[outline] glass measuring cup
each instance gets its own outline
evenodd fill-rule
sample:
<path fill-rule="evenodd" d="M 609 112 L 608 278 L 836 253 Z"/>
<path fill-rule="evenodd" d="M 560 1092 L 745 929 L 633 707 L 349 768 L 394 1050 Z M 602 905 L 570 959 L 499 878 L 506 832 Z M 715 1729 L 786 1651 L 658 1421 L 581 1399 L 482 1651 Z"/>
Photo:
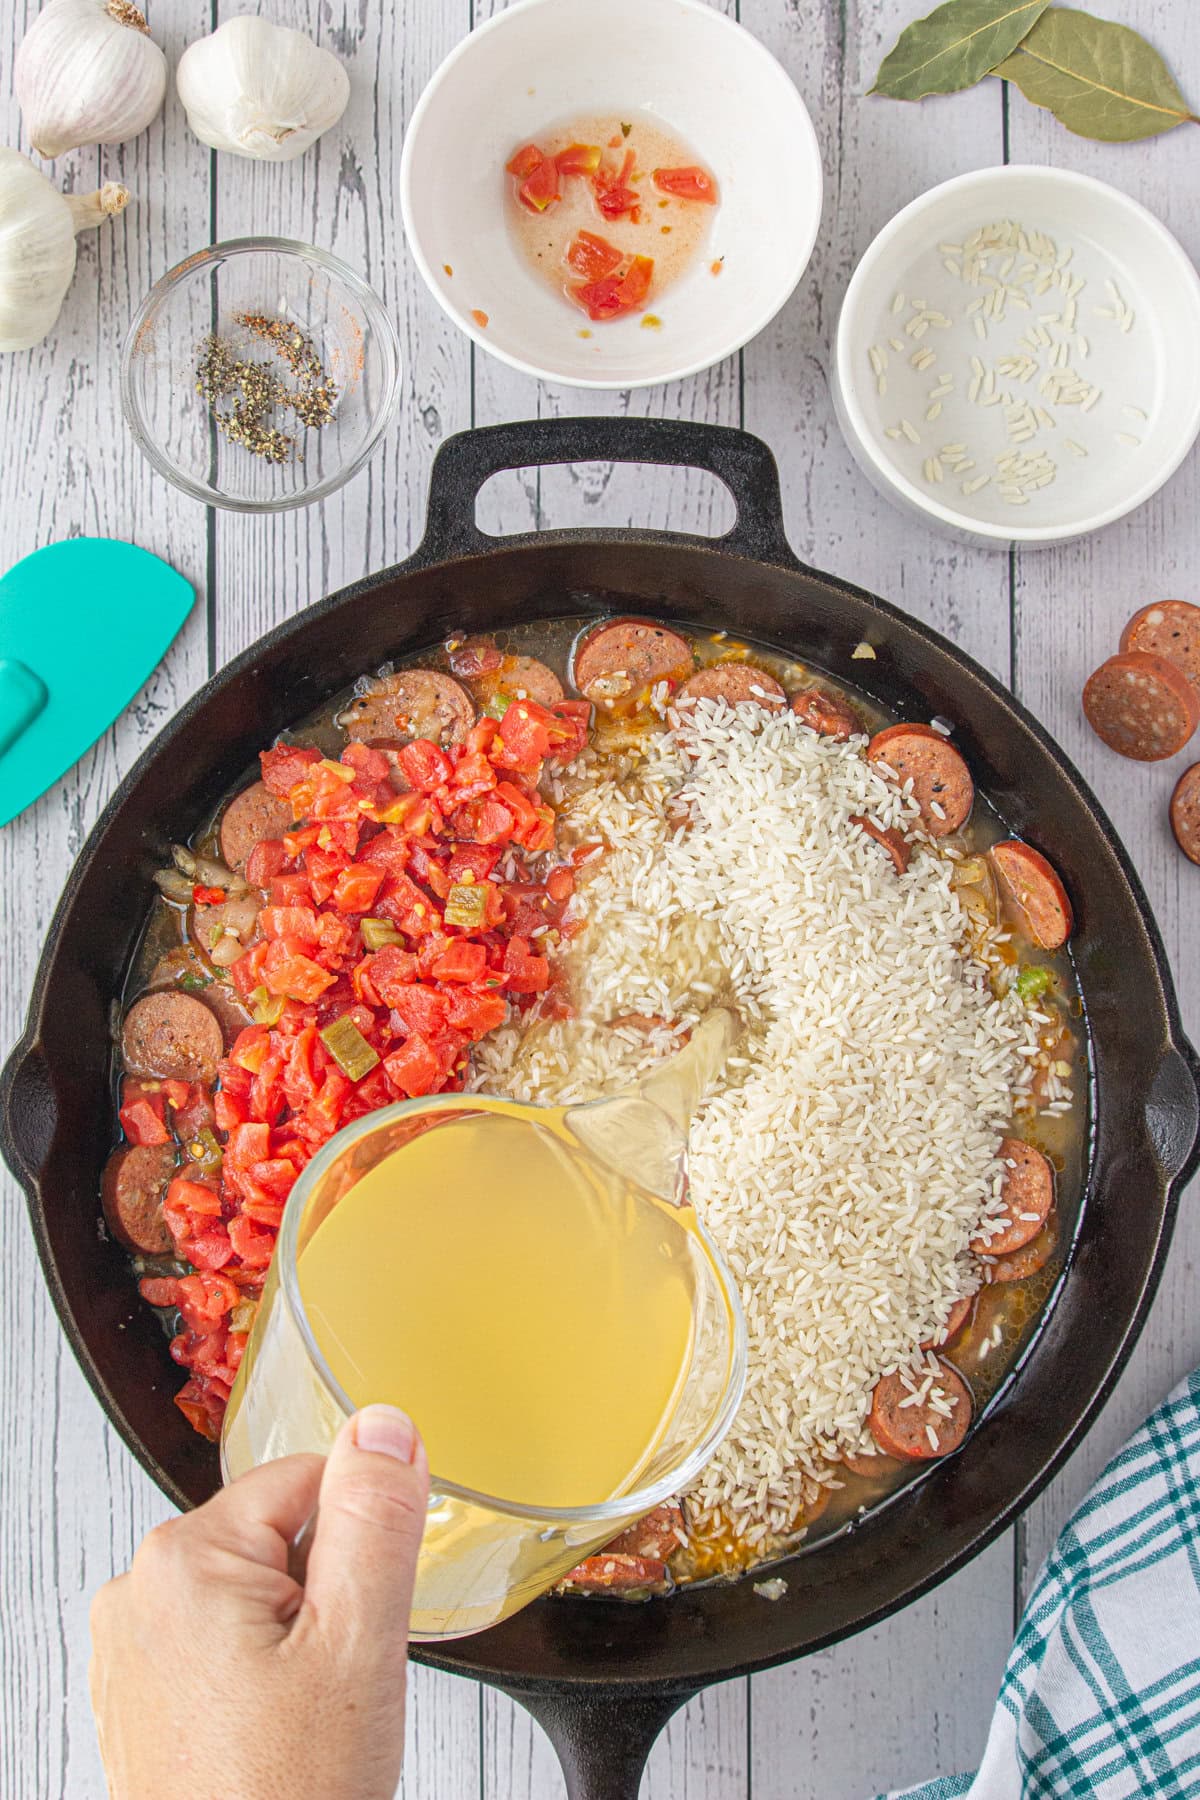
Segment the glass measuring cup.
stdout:
<path fill-rule="evenodd" d="M 485 1096 L 457 1094 L 407 1101 L 368 1115 L 340 1131 L 308 1165 L 290 1195 L 253 1332 L 227 1410 L 221 1445 L 223 1474 L 228 1481 L 256 1464 L 298 1451 L 326 1451 L 354 1404 L 329 1367 L 305 1308 L 298 1272 L 299 1258 L 333 1208 L 371 1170 L 425 1134 L 466 1116 L 497 1113 L 535 1123 L 552 1118 L 595 1163 L 619 1172 L 637 1205 L 679 1210 L 680 1254 L 688 1259 L 693 1311 L 688 1358 L 668 1417 L 628 1486 L 612 1497 L 577 1506 L 544 1506 L 478 1491 L 434 1474 L 415 1591 L 411 1635 L 422 1640 L 448 1638 L 483 1629 L 516 1612 L 635 1519 L 690 1486 L 730 1426 L 745 1380 L 745 1327 L 735 1287 L 716 1249 L 686 1202 L 686 1124 L 709 1080 L 723 1062 L 736 1032 L 731 1016 L 718 1009 L 697 1029 L 688 1047 L 634 1090 L 586 1105 L 543 1109 Z"/>

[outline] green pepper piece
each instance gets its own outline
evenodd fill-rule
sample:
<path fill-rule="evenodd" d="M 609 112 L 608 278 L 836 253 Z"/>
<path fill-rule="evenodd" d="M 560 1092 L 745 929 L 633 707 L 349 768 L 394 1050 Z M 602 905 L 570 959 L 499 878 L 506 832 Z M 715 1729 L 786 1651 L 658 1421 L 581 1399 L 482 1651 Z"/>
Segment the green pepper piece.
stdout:
<path fill-rule="evenodd" d="M 343 1015 L 322 1029 L 318 1034 L 339 1068 L 351 1081 L 359 1081 L 380 1063 L 379 1053 L 368 1042 L 352 1019 Z"/>
<path fill-rule="evenodd" d="M 512 702 L 512 697 L 500 691 L 496 691 L 485 701 L 481 709 L 483 713 L 497 720 L 502 720 L 508 708 Z"/>
<path fill-rule="evenodd" d="M 273 996 L 264 984 L 253 989 L 248 997 L 253 1007 L 253 1018 L 255 1023 L 272 1027 L 276 1024 L 281 1016 L 285 1002 L 282 996 Z"/>
<path fill-rule="evenodd" d="M 359 922 L 365 948 L 370 951 L 376 951 L 387 945 L 398 944 L 402 942 L 401 934 L 395 925 L 387 919 L 365 917 Z"/>
<path fill-rule="evenodd" d="M 223 1159 L 223 1149 L 211 1127 L 205 1126 L 197 1134 L 195 1138 L 186 1146 L 189 1158 L 201 1169 L 208 1174 L 216 1173 L 221 1167 Z"/>
<path fill-rule="evenodd" d="M 1021 1000 L 1027 1003 L 1041 998 L 1054 983 L 1054 975 L 1048 968 L 1030 964 L 1020 970 L 1015 983 L 1016 991 Z"/>
<path fill-rule="evenodd" d="M 444 907 L 444 918 L 446 923 L 469 929 L 482 929 L 486 923 L 487 903 L 487 889 L 484 883 L 461 883 L 451 886 Z"/>

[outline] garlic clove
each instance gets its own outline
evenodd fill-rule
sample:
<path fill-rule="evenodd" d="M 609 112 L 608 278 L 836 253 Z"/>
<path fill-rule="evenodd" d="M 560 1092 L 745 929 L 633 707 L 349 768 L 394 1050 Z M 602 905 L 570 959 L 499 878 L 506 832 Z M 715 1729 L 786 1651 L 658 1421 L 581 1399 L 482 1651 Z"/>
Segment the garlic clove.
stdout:
<path fill-rule="evenodd" d="M 0 148 L 0 353 L 26 350 L 41 342 L 55 325 L 76 266 L 76 232 L 95 226 L 122 210 L 130 198 L 127 188 L 112 182 L 90 195 L 63 196 L 27 158 L 12 149 Z"/>
<path fill-rule="evenodd" d="M 349 100 L 350 86 L 346 70 L 336 57 L 300 32 L 255 16 L 231 19 L 215 32 L 188 47 L 178 65 L 175 82 L 192 130 L 208 147 L 260 160 L 285 161 L 301 155 L 321 134 L 340 119 Z"/>
<path fill-rule="evenodd" d="M 150 36 L 145 17 L 130 0 L 49 0 L 23 39 L 14 64 L 14 87 L 30 139 L 38 153 L 49 158 L 85 145 L 122 143 L 140 134 L 161 111 L 167 90 L 167 58 Z"/>

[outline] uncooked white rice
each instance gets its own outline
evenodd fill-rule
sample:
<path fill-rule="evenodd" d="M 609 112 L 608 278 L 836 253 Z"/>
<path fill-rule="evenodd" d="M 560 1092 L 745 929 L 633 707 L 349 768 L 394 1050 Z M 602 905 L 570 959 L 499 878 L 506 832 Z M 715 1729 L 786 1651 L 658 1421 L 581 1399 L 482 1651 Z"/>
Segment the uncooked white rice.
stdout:
<path fill-rule="evenodd" d="M 561 824 L 568 840 L 609 846 L 580 873 L 584 927 L 573 946 L 577 1017 L 505 1026 L 478 1045 L 474 1085 L 526 1099 L 565 1102 L 613 1090 L 650 1071 L 717 999 L 733 1000 L 747 1024 L 747 1041 L 692 1123 L 691 1162 L 693 1200 L 727 1260 L 742 1297 L 749 1333 L 748 1389 L 733 1428 L 689 1498 L 701 1521 L 728 1517 L 752 1546 L 785 1537 L 839 1450 L 869 1447 L 863 1423 L 881 1375 L 910 1368 L 932 1383 L 913 1346 L 938 1334 L 954 1302 L 980 1282 L 968 1245 L 983 1223 L 1002 1215 L 997 1145 L 1038 1054 L 1037 1027 L 1015 994 L 994 998 L 984 968 L 966 949 L 967 918 L 952 887 L 953 861 L 920 836 L 903 877 L 850 817 L 914 830 L 916 804 L 865 760 L 863 738 L 842 746 L 803 727 L 794 715 L 702 699 L 680 731 L 651 739 L 625 779 L 566 780 Z M 608 1023 L 630 1014 L 666 1021 L 654 1026 Z M 683 789 L 688 806 L 668 810 L 667 799 Z"/>

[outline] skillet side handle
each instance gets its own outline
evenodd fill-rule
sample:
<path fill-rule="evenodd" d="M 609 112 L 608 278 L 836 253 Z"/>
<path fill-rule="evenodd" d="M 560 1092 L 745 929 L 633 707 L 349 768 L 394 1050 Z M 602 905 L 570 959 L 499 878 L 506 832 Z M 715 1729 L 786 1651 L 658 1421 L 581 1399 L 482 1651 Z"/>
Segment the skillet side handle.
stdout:
<path fill-rule="evenodd" d="M 12 1171 L 28 1190 L 39 1179 L 49 1155 L 57 1124 L 57 1108 L 46 1065 L 40 1046 L 23 1037 L 14 1049 L 0 1075 L 0 1153 Z"/>
<path fill-rule="evenodd" d="M 1171 1181 L 1183 1185 L 1200 1167 L 1200 1057 L 1186 1038 L 1168 1047 L 1153 1078 L 1145 1110 L 1148 1131 L 1157 1156 Z"/>
<path fill-rule="evenodd" d="M 505 470 L 582 462 L 636 463 L 695 468 L 711 473 L 729 489 L 738 513 L 732 530 L 718 539 L 678 534 L 690 541 L 729 553 L 792 568 L 799 566 L 786 538 L 777 463 L 764 441 L 741 430 L 688 421 L 611 417 L 581 417 L 508 423 L 457 434 L 443 442 L 432 467 L 425 535 L 408 566 L 421 566 L 484 553 L 502 541 L 481 531 L 475 522 L 477 495 L 490 477 Z"/>
<path fill-rule="evenodd" d="M 559 1759 L 566 1781 L 567 1800 L 637 1800 L 645 1765 L 655 1741 L 674 1713 L 699 1691 L 688 1689 L 663 1695 L 624 1691 L 586 1693 L 564 1688 L 554 1692 L 503 1690 L 525 1708 L 547 1733 Z"/>

